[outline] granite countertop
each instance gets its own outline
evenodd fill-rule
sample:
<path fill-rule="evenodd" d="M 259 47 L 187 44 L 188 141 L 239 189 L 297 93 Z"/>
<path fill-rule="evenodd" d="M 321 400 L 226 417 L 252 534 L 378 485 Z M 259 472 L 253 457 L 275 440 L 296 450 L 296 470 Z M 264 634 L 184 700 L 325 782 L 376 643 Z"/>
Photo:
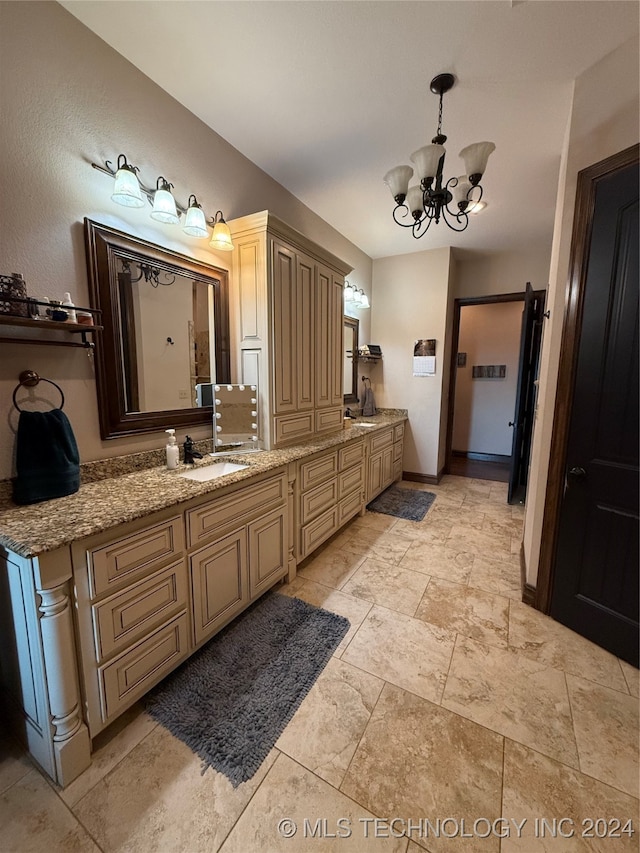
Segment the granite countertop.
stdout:
<path fill-rule="evenodd" d="M 168 471 L 164 465 L 137 470 L 135 455 L 115 459 L 114 470 L 126 470 L 130 465 L 130 472 L 82 484 L 77 494 L 26 506 L 16 506 L 7 497 L 0 505 L 0 545 L 24 557 L 30 557 L 65 546 L 77 540 L 164 509 L 216 491 L 231 484 L 247 480 L 318 452 L 354 441 L 367 434 L 404 421 L 407 417 L 406 410 L 384 410 L 374 417 L 356 419 L 344 430 L 297 445 L 276 450 L 222 457 L 222 459 L 248 465 L 245 469 L 205 482 L 190 480 L 179 475 L 191 468 L 182 465 L 176 470 Z M 197 467 L 217 463 L 209 456 L 197 461 Z M 375 427 L 359 427 L 358 422 L 375 423 Z"/>

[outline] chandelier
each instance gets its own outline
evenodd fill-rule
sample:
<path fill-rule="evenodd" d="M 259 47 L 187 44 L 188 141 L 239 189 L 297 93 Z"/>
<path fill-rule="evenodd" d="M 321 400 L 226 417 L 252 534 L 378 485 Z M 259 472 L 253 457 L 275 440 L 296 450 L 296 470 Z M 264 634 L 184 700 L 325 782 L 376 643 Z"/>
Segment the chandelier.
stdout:
<path fill-rule="evenodd" d="M 434 220 L 437 224 L 442 219 L 453 231 L 464 231 L 468 225 L 470 213 L 480 210 L 483 191 L 480 181 L 485 171 L 489 155 L 496 149 L 493 142 L 480 142 L 469 145 L 461 151 L 459 156 L 464 160 L 466 174 L 451 178 L 443 184 L 443 171 L 446 150 L 444 146 L 447 138 L 442 132 L 443 95 L 453 87 L 456 78 L 451 74 L 443 73 L 433 78 L 430 84 L 430 91 L 439 96 L 439 107 L 437 132 L 431 143 L 415 151 L 410 157 L 420 183 L 409 187 L 409 182 L 414 173 L 413 167 L 404 165 L 393 168 L 384 176 L 384 182 L 389 188 L 396 203 L 393 213 L 393 220 L 400 226 L 412 229 L 412 234 L 416 239 L 424 235 Z M 410 213 L 412 222 L 401 222 L 399 217 L 406 219 Z"/>

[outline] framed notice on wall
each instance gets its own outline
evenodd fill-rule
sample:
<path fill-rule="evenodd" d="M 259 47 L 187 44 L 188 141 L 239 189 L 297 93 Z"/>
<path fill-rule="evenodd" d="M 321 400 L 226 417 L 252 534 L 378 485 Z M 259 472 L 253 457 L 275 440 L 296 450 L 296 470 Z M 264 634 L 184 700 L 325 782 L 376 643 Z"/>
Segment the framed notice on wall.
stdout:
<path fill-rule="evenodd" d="M 436 339 L 420 339 L 414 342 L 413 361 L 413 376 L 426 376 L 435 375 L 436 369 L 435 355 L 436 343 Z"/>

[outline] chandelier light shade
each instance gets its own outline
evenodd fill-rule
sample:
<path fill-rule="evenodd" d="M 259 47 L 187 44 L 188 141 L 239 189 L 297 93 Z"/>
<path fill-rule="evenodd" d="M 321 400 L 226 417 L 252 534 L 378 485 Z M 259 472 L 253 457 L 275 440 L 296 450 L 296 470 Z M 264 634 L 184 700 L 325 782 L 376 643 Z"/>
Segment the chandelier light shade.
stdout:
<path fill-rule="evenodd" d="M 226 223 L 223 217 L 222 211 L 218 210 L 215 215 L 213 231 L 210 243 L 210 247 L 220 251 L 230 251 L 234 248 L 229 227 Z"/>
<path fill-rule="evenodd" d="M 111 198 L 114 202 L 127 207 L 139 208 L 144 206 L 145 202 L 142 195 L 137 175 L 138 168 L 129 164 L 124 154 L 120 154 L 118 158 L 117 170 L 115 174 L 114 186 Z"/>
<path fill-rule="evenodd" d="M 208 231 L 206 223 L 206 219 L 202 208 L 197 201 L 196 196 L 192 194 L 189 198 L 188 203 L 188 208 L 185 215 L 185 221 L 183 227 L 183 231 L 190 236 L 202 238 L 208 236 Z"/>
<path fill-rule="evenodd" d="M 166 180 L 162 175 L 157 180 L 157 187 L 155 192 L 152 212 L 150 213 L 152 219 L 168 224 L 179 224 L 179 218 L 176 207 L 175 201 L 171 192 L 173 185 Z"/>
<path fill-rule="evenodd" d="M 431 80 L 430 91 L 439 96 L 439 107 L 437 131 L 431 143 L 420 148 L 410 155 L 418 182 L 409 188 L 409 182 L 414 175 L 414 169 L 408 166 L 398 166 L 388 171 L 383 180 L 390 190 L 396 204 L 393 213 L 393 219 L 398 225 L 411 229 L 414 237 L 419 238 L 427 231 L 433 222 L 439 223 L 441 219 L 454 231 L 465 231 L 469 222 L 469 212 L 479 212 L 485 205 L 482 201 L 483 189 L 480 182 L 485 172 L 489 156 L 495 149 L 494 143 L 485 141 L 472 144 L 459 151 L 465 165 L 465 174 L 444 181 L 443 176 L 446 151 L 444 144 L 448 139 L 442 132 L 443 95 L 455 85 L 455 76 L 443 72 Z"/>

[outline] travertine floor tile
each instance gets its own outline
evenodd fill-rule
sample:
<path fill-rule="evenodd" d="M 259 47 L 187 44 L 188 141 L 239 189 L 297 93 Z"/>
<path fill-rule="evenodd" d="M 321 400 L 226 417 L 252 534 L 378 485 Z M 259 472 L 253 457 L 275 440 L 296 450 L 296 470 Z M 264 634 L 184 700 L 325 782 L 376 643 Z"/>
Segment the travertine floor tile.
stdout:
<path fill-rule="evenodd" d="M 503 555 L 510 558 L 511 552 L 511 540 L 510 535 L 473 529 L 459 525 L 454 525 L 446 542 L 447 547 L 460 551 L 486 557 L 495 557 L 499 559 Z"/>
<path fill-rule="evenodd" d="M 343 660 L 436 703 L 440 702 L 454 645 L 455 634 L 451 632 L 379 606 L 374 606 L 358 630 L 354 638 L 342 656 Z"/>
<path fill-rule="evenodd" d="M 24 749 L 17 742 L 10 738 L 2 738 L 0 741 L 0 794 L 25 776 L 33 769 L 33 765 L 27 755 Z"/>
<path fill-rule="evenodd" d="M 79 853 L 100 853 L 98 848 L 82 826 L 63 803 L 37 770 L 33 769 L 0 796 L 0 849 L 5 853 Z"/>
<path fill-rule="evenodd" d="M 623 793 L 526 747 L 508 740 L 505 746 L 502 816 L 516 819 L 519 825 L 525 820 L 520 839 L 514 830 L 502 842 L 501 853 L 582 853 L 588 851 L 630 853 L 638 850 L 637 827 L 638 801 Z M 613 836 L 628 820 L 632 820 L 636 834 L 619 833 Z M 608 823 L 598 825 L 598 831 L 606 837 L 598 838 L 591 821 L 604 817 Z M 559 829 L 554 839 L 552 829 L 554 819 Z M 543 827 L 541 818 L 546 818 L 548 825 Z M 620 820 L 620 825 L 616 826 L 615 819 Z"/>
<path fill-rule="evenodd" d="M 339 543 L 342 549 L 371 558 L 391 563 L 399 563 L 413 541 L 401 533 L 397 533 L 393 530 L 382 532 L 371 528 L 367 530 L 359 530 L 352 536 L 347 536 Z"/>
<path fill-rule="evenodd" d="M 373 559 L 366 559 L 343 587 L 343 591 L 352 595 L 409 615 L 414 615 L 427 585 L 428 577 L 423 574 Z"/>
<path fill-rule="evenodd" d="M 365 515 L 356 517 L 350 524 L 350 528 L 361 530 L 371 528 L 381 531 L 387 531 L 394 528 L 399 519 L 395 516 L 371 511 L 366 511 Z"/>
<path fill-rule="evenodd" d="M 510 608 L 509 625 L 509 647 L 527 657 L 548 665 L 583 677 L 620 691 L 627 692 L 626 683 L 620 666 L 616 657 L 565 626 L 527 605 L 513 601 Z"/>
<path fill-rule="evenodd" d="M 91 833 L 105 853 L 147 853 L 183 853 L 210 853 L 217 850 L 243 810 L 277 756 L 277 749 L 271 752 L 254 778 L 234 789 L 225 776 L 210 769 L 202 775 L 200 758 L 162 727 L 158 727 L 84 797 L 74 808 L 74 812 Z"/>
<path fill-rule="evenodd" d="M 345 650 L 372 606 L 371 602 L 359 599 L 345 593 L 299 577 L 293 583 L 279 588 L 279 592 L 297 597 L 313 605 L 320 607 L 347 618 L 351 624 L 349 629 L 334 652 L 334 657 L 340 657 Z"/>
<path fill-rule="evenodd" d="M 503 740 L 500 736 L 394 686 L 386 685 L 375 709 L 341 787 L 343 791 L 378 815 L 392 816 L 416 822 L 419 817 L 465 819 L 470 825 L 478 816 L 493 820 L 500 815 Z M 409 836 L 418 844 L 435 853 L 442 851 L 499 851 L 498 837 L 476 838 L 470 848 L 468 839 L 461 837 L 453 839 L 428 837 L 418 828 Z"/>
<path fill-rule="evenodd" d="M 428 512 L 429 522 L 434 524 L 438 523 L 443 524 L 448 524 L 451 528 L 455 525 L 461 525 L 465 527 L 470 527 L 478 529 L 482 529 L 485 517 L 483 512 L 479 509 L 475 507 L 453 507 L 435 503 Z"/>
<path fill-rule="evenodd" d="M 625 679 L 629 693 L 636 697 L 640 697 L 640 671 L 635 667 L 623 660 L 619 660 Z"/>
<path fill-rule="evenodd" d="M 475 555 L 444 545 L 414 541 L 399 564 L 401 568 L 405 568 L 431 576 L 466 585 L 469 579 Z"/>
<path fill-rule="evenodd" d="M 505 651 L 458 636 L 442 701 L 443 706 L 506 736 L 540 751 L 574 767 L 578 767 L 578 757 L 573 731 L 564 673 L 509 651 Z"/>
<path fill-rule="evenodd" d="M 489 559 L 475 555 L 468 578 L 469 586 L 507 597 L 514 600 L 521 601 L 522 593 L 521 588 L 520 571 L 516 563 L 511 560 L 495 559 Z"/>
<path fill-rule="evenodd" d="M 128 710 L 94 740 L 90 767 L 69 785 L 65 788 L 58 790 L 59 795 L 70 806 L 74 805 L 159 724 L 137 704 Z"/>
<path fill-rule="evenodd" d="M 405 853 L 407 842 L 406 838 L 373 837 L 371 813 L 285 755 L 280 755 L 222 847 L 219 853 L 314 853 L 319 850 L 339 853 Z"/>
<path fill-rule="evenodd" d="M 339 590 L 344 584 L 355 572 L 365 559 L 363 555 L 344 550 L 333 544 L 316 556 L 302 564 L 298 569 L 298 575 L 308 579 Z"/>
<path fill-rule="evenodd" d="M 509 599 L 466 586 L 432 577 L 415 614 L 416 618 L 500 648 L 507 648 L 508 620 Z"/>
<path fill-rule="evenodd" d="M 418 522 L 408 520 L 400 519 L 394 527 L 392 532 L 400 533 L 405 537 L 415 541 L 420 541 L 423 543 L 444 544 L 450 533 L 453 524 L 443 521 L 433 521 L 427 512 L 427 516 L 422 521 Z"/>
<path fill-rule="evenodd" d="M 315 684 L 276 743 L 277 748 L 334 786 L 339 787 L 384 684 L 382 680 L 344 662 L 333 658 L 323 670 Z"/>
<path fill-rule="evenodd" d="M 566 675 L 580 763 L 581 771 L 638 798 L 639 790 L 638 731 L 639 716 L 637 699 L 627 694 L 612 690 L 572 675 Z"/>

